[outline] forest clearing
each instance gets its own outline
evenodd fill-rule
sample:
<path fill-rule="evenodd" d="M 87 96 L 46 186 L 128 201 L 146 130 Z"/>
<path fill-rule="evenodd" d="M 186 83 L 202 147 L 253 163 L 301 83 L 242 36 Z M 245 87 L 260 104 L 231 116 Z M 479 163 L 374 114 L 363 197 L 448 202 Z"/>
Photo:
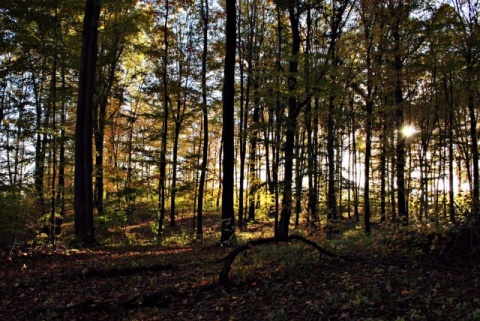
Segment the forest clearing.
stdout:
<path fill-rule="evenodd" d="M 275 243 L 252 247 L 240 254 L 234 261 L 227 286 L 219 284 L 219 275 L 224 263 L 220 261 L 236 247 L 218 247 L 219 231 L 219 215 L 206 218 L 206 237 L 203 242 L 197 242 L 186 232 L 190 225 L 190 219 L 169 232 L 164 245 L 142 244 L 139 233 L 132 239 L 122 234 L 120 227 L 116 230 L 118 237 L 117 244 L 98 245 L 92 248 L 76 249 L 59 244 L 55 253 L 50 246 L 33 248 L 17 247 L 2 252 L 0 282 L 0 320 L 399 320 L 480 320 L 479 253 L 458 257 L 442 249 L 434 250 L 435 246 L 442 247 L 439 241 L 412 242 L 410 237 L 396 237 L 376 227 L 374 236 L 366 237 L 357 223 L 350 222 L 329 241 L 327 233 L 313 233 L 307 237 L 333 253 L 337 253 L 346 257 L 334 258 L 319 254 L 317 250 L 301 242 Z M 265 238 L 272 235 L 272 225 L 266 220 L 248 225 L 247 230 L 238 233 L 238 243 L 243 244 L 249 240 Z M 128 227 L 129 233 L 148 223 Z"/>

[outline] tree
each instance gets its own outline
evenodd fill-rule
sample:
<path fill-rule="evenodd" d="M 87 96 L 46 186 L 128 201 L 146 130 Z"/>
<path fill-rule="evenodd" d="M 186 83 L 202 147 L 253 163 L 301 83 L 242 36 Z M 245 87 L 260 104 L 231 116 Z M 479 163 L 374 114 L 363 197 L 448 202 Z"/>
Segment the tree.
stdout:
<path fill-rule="evenodd" d="M 96 67 L 97 53 L 98 24 L 100 12 L 100 4 L 98 0 L 86 0 L 82 37 L 82 46 L 79 79 L 78 100 L 75 136 L 75 181 L 74 185 L 75 199 L 74 203 L 75 215 L 75 236 L 77 241 L 87 244 L 96 244 L 93 215 L 93 192 L 92 188 L 93 172 L 93 148 L 92 144 L 93 134 L 93 114 L 95 71 Z"/>
<path fill-rule="evenodd" d="M 202 102 L 203 128 L 203 139 L 202 158 L 200 170 L 201 171 L 198 192 L 197 224 L 197 238 L 199 239 L 203 238 L 203 209 L 206 177 L 208 157 L 208 150 L 209 134 L 208 119 L 207 90 L 207 67 L 208 45 L 209 15 L 209 7 L 208 0 L 201 0 L 200 5 L 200 14 L 202 25 L 202 31 L 203 37 L 201 77 Z"/>
<path fill-rule="evenodd" d="M 288 235 L 289 226 L 292 208 L 293 163 L 295 142 L 295 135 L 299 110 L 298 100 L 296 91 L 297 89 L 298 55 L 300 51 L 300 46 L 301 42 L 299 26 L 300 13 L 299 4 L 295 2 L 288 2 L 287 7 L 292 34 L 291 56 L 289 62 L 288 91 L 289 92 L 288 103 L 287 116 L 285 120 L 285 144 L 284 153 L 285 161 L 284 168 L 285 174 L 283 186 L 283 193 L 282 206 L 278 228 L 277 232 L 275 236 L 281 239 L 286 239 Z"/>
<path fill-rule="evenodd" d="M 234 146 L 234 113 L 235 91 L 235 67 L 236 45 L 236 9 L 235 0 L 226 0 L 226 41 L 223 92 L 223 128 L 222 132 L 223 150 L 223 176 L 222 205 L 222 214 L 221 235 L 220 244 L 226 244 L 233 242 L 235 237 L 234 212 L 234 165 L 235 161 Z"/>
<path fill-rule="evenodd" d="M 159 166 L 159 182 L 158 186 L 159 208 L 159 212 L 157 238 L 158 242 L 161 242 L 163 237 L 163 223 L 165 216 L 166 190 L 167 179 L 166 174 L 166 166 L 167 140 L 168 132 L 169 106 L 170 100 L 168 86 L 169 79 L 168 76 L 169 52 L 168 24 L 170 8 L 169 7 L 169 0 L 166 0 L 165 4 L 164 29 L 164 44 L 162 80 L 163 96 L 163 116 L 160 153 Z"/>
<path fill-rule="evenodd" d="M 458 29 L 456 42 L 460 52 L 464 60 L 465 70 L 465 86 L 469 119 L 470 153 L 472 168 L 472 192 L 471 213 L 478 216 L 480 212 L 480 168 L 479 161 L 480 155 L 478 150 L 477 125 L 477 110 L 476 106 L 478 103 L 478 81 L 476 69 L 480 58 L 478 45 L 479 43 L 479 35 L 480 25 L 479 20 L 480 8 L 477 1 L 467 0 L 468 1 L 452 0 L 453 4 L 457 13 L 457 18 L 459 27 Z"/>

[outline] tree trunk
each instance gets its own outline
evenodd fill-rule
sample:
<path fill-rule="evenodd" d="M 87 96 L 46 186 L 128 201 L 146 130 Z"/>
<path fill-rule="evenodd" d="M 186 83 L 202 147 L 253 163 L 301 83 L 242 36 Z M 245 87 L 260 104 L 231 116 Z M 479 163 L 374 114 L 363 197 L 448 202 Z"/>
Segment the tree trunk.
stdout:
<path fill-rule="evenodd" d="M 296 90 L 297 88 L 298 57 L 300 45 L 299 16 L 294 3 L 288 3 L 289 16 L 292 32 L 292 50 L 289 65 L 288 90 L 289 94 L 288 103 L 288 114 L 286 119 L 285 142 L 285 153 L 284 176 L 282 207 L 277 234 L 276 237 L 285 240 L 288 236 L 289 225 L 292 207 L 292 194 L 293 172 L 293 164 L 296 126 L 298 113 L 298 107 Z"/>
<path fill-rule="evenodd" d="M 254 107 L 252 118 L 252 122 L 250 128 L 249 165 L 250 180 L 249 198 L 248 221 L 255 221 L 255 199 L 258 189 L 259 183 L 259 179 L 257 173 L 257 169 L 256 165 L 257 159 L 258 124 L 260 119 L 260 100 L 258 95 L 258 91 L 260 86 L 258 80 L 254 79 L 253 81 L 254 85 Z"/>
<path fill-rule="evenodd" d="M 240 90 L 239 101 L 240 109 L 239 116 L 240 114 L 239 123 L 239 154 L 240 158 L 239 173 L 238 208 L 238 217 L 237 224 L 240 229 L 242 229 L 244 225 L 244 199 L 245 185 L 244 187 L 245 175 L 246 149 L 247 135 L 248 112 L 250 96 L 251 70 L 248 70 L 247 82 L 245 87 L 244 57 L 245 51 L 244 43 L 239 35 L 238 40 L 239 71 L 240 83 Z M 239 16 L 242 17 L 242 3 L 240 0 L 239 6 Z M 238 19 L 238 26 L 239 34 L 241 31 L 241 19 Z M 248 68 L 251 68 L 251 54 L 248 63 Z"/>
<path fill-rule="evenodd" d="M 202 60 L 201 82 L 202 98 L 203 131 L 203 143 L 200 179 L 198 193 L 197 224 L 197 239 L 203 239 L 203 211 L 204 195 L 208 157 L 208 144 L 209 140 L 208 117 L 207 92 L 207 66 L 208 44 L 209 11 L 208 0 L 201 0 L 201 13 L 203 37 Z"/>
<path fill-rule="evenodd" d="M 166 155 L 168 131 L 169 106 L 168 79 L 169 47 L 168 32 L 169 4 L 169 0 L 166 0 L 165 7 L 164 36 L 164 46 L 165 50 L 163 58 L 163 71 L 162 75 L 163 85 L 163 123 L 161 139 L 161 147 L 159 165 L 159 215 L 157 237 L 157 242 L 161 243 L 163 240 L 163 222 L 165 217 L 166 189 Z"/>
<path fill-rule="evenodd" d="M 327 132 L 327 148 L 328 170 L 328 180 L 327 203 L 327 220 L 337 219 L 336 189 L 335 182 L 335 131 L 334 118 L 335 110 L 334 97 L 330 95 L 328 109 Z"/>
<path fill-rule="evenodd" d="M 79 80 L 78 101 L 75 135 L 75 180 L 74 185 L 75 199 L 74 203 L 75 215 L 75 220 L 74 224 L 76 241 L 88 244 L 92 244 L 96 243 L 94 228 L 93 213 L 93 192 L 92 188 L 93 172 L 93 150 L 92 146 L 93 132 L 93 115 L 95 71 L 96 67 L 97 51 L 98 24 L 100 12 L 100 4 L 98 0 L 86 0 L 85 12 L 82 37 L 82 47 Z"/>
<path fill-rule="evenodd" d="M 404 125 L 404 103 L 403 90 L 402 75 L 404 67 L 402 61 L 400 28 L 401 18 L 399 15 L 403 14 L 404 7 L 402 2 L 400 1 L 397 8 L 391 13 L 395 15 L 393 19 L 392 30 L 394 56 L 393 61 L 393 69 L 395 77 L 394 98 L 396 111 L 395 112 L 395 128 L 397 133 L 396 142 L 396 174 L 397 196 L 397 202 L 398 218 L 402 225 L 408 225 L 409 218 L 406 206 L 405 183 L 405 165 L 406 160 L 405 153 L 405 137 L 402 133 L 402 129 Z"/>
<path fill-rule="evenodd" d="M 173 227 L 175 226 L 176 204 L 176 194 L 177 174 L 178 152 L 179 139 L 181 128 L 181 122 L 183 122 L 183 118 L 182 120 L 177 119 L 177 121 L 175 121 L 174 138 L 172 152 L 172 176 L 171 197 L 170 220 L 170 226 Z M 178 106 L 179 113 L 180 106 Z M 182 104 L 179 101 L 178 104 Z"/>
<path fill-rule="evenodd" d="M 236 40 L 236 9 L 235 0 L 227 0 L 226 5 L 226 45 L 224 75 L 223 94 L 223 128 L 222 132 L 223 148 L 223 181 L 222 204 L 222 212 L 221 235 L 220 244 L 228 244 L 235 241 L 234 208 L 234 164 L 235 160 L 234 149 L 234 123 L 235 76 Z"/>

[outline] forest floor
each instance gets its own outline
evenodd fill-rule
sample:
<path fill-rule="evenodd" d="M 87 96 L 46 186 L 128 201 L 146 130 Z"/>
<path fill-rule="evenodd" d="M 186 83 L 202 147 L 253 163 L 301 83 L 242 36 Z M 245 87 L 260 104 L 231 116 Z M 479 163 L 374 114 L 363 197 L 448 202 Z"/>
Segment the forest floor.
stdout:
<path fill-rule="evenodd" d="M 447 261 L 436 259 L 434 255 L 420 255 L 418 249 L 406 248 L 406 243 L 375 231 L 371 237 L 362 236 L 361 227 L 353 223 L 350 227 L 330 240 L 322 233 L 310 233 L 306 237 L 328 250 L 343 255 L 339 258 L 322 255 L 314 248 L 299 241 L 285 242 L 251 247 L 236 258 L 229 275 L 229 287 L 220 285 L 218 279 L 224 263 L 220 261 L 236 247 L 220 247 L 215 244 L 217 225 L 211 224 L 206 227 L 206 238 L 201 242 L 187 242 L 188 237 L 178 238 L 187 228 L 167 228 L 172 237 L 164 245 L 134 244 L 99 245 L 92 248 L 74 249 L 59 245 L 57 249 L 16 247 L 4 250 L 0 259 L 0 320 L 303 320 L 480 320 L 480 265 L 478 256 Z M 271 223 L 267 221 L 249 225 L 246 232 L 237 233 L 238 244 L 243 244 L 249 240 L 271 236 Z M 124 234 L 133 233 L 131 228 Z"/>

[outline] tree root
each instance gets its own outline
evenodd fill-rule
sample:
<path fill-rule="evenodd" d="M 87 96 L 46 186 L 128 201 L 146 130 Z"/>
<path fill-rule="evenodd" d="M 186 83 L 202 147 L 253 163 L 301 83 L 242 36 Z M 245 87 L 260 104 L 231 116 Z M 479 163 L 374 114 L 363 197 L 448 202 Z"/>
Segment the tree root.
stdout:
<path fill-rule="evenodd" d="M 294 240 L 300 241 L 315 248 L 320 254 L 335 258 L 344 258 L 336 254 L 328 251 L 319 246 L 318 244 L 299 235 L 291 235 L 286 238 L 274 238 L 276 237 L 252 240 L 238 247 L 233 250 L 224 258 L 217 262 L 224 262 L 223 267 L 219 274 L 219 284 L 224 286 L 228 286 L 229 282 L 229 272 L 234 261 L 237 256 L 242 252 L 254 246 L 274 243 L 287 242 Z"/>

